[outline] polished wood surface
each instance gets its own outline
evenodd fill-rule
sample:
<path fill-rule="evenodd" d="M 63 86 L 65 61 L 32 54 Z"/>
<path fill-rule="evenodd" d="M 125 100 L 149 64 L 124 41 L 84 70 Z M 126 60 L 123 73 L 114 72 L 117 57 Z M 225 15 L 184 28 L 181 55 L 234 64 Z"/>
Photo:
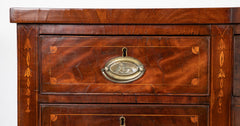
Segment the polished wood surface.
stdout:
<path fill-rule="evenodd" d="M 235 35 L 240 34 L 240 25 L 238 23 L 236 26 L 235 24 L 233 28 L 234 32 Z"/>
<path fill-rule="evenodd" d="M 10 8 L 10 18 L 11 22 L 16 23 L 68 23 L 91 24 L 195 24 L 218 23 L 232 23 L 232 9 L 228 8 L 211 8 L 179 9 L 51 9 L 31 8 L 33 9 L 25 8 Z M 239 18 L 237 18 L 237 14 L 238 14 L 239 10 L 234 10 L 234 15 L 235 13 L 236 18 L 233 19 L 234 23 L 240 23 Z"/>
<path fill-rule="evenodd" d="M 42 119 L 41 126 L 77 126 L 81 123 L 81 126 L 87 126 L 91 125 L 98 126 L 107 126 L 120 125 L 119 119 L 121 116 L 125 117 L 125 125 L 136 126 L 145 126 L 143 125 L 158 126 L 164 125 L 171 126 L 175 126 L 179 124 L 183 124 L 187 126 L 208 126 L 208 121 L 207 117 L 208 115 L 208 106 L 202 105 L 198 105 L 194 106 L 186 105 L 179 106 L 173 105 L 163 106 L 165 105 L 134 105 L 136 104 L 128 105 L 123 104 L 117 105 L 119 104 L 112 105 L 100 104 L 94 105 L 96 104 L 90 104 L 82 105 L 76 104 L 68 105 L 60 104 L 52 105 L 42 104 L 41 107 Z"/>
<path fill-rule="evenodd" d="M 23 25 L 19 24 L 17 25 L 18 49 L 18 125 L 21 126 L 31 126 L 38 125 L 38 83 L 38 75 L 37 73 L 38 69 L 37 65 L 38 61 L 37 52 L 38 30 L 38 26 L 36 25 Z"/>
<path fill-rule="evenodd" d="M 18 126 L 75 126 L 80 124 L 85 125 L 120 125 L 119 118 L 123 115 L 126 119 L 126 125 L 137 126 L 143 125 L 196 126 L 240 126 L 240 112 L 239 67 L 240 63 L 239 59 L 240 9 L 236 8 L 166 9 L 38 9 L 12 8 L 10 18 L 12 22 L 18 23 Z M 139 59 L 144 65 L 146 72 L 141 78 L 133 82 L 126 84 L 113 83 L 104 78 L 100 71 L 108 60 L 115 57 L 122 56 L 122 47 L 128 47 L 128 56 Z"/>
<path fill-rule="evenodd" d="M 232 26 L 224 25 L 213 25 L 211 28 L 212 33 L 211 36 L 211 68 L 211 80 L 210 111 L 210 125 L 215 126 L 219 125 L 220 126 L 225 126 L 230 125 L 231 121 L 231 107 L 232 85 L 232 62 L 233 58 L 232 51 L 232 43 L 233 31 Z"/>
<path fill-rule="evenodd" d="M 240 12 L 240 8 L 232 8 L 231 12 L 232 18 L 232 23 L 240 23 L 240 16 L 239 18 Z"/>
<path fill-rule="evenodd" d="M 210 35 L 211 30 L 210 29 L 210 25 L 65 25 L 56 25 L 50 24 L 52 25 L 40 25 L 40 31 L 39 29 L 40 34 L 47 35 L 54 35 L 52 34 L 61 35 L 65 35 L 69 34 L 74 35 Z"/>
<path fill-rule="evenodd" d="M 233 95 L 236 96 L 240 96 L 240 71 L 239 73 L 240 69 L 240 56 L 239 58 L 240 52 L 240 37 L 239 35 L 235 35 L 237 36 L 234 36 L 234 74 L 233 78 L 234 76 L 233 84 L 234 88 L 233 89 Z"/>
<path fill-rule="evenodd" d="M 39 97 L 39 101 L 41 101 L 43 103 L 150 103 L 169 104 L 177 104 L 181 105 L 186 104 L 186 105 L 193 104 L 197 105 L 198 104 L 208 105 L 209 103 L 209 98 L 206 96 L 176 96 L 174 95 L 170 96 L 168 95 L 164 96 L 160 95 L 162 96 L 154 95 L 156 96 L 149 95 L 151 96 L 143 95 L 127 95 L 129 96 L 123 95 L 100 95 L 102 94 L 96 95 L 69 95 L 65 94 L 59 95 L 61 94 L 56 95 L 52 94 L 40 94 Z"/>
<path fill-rule="evenodd" d="M 197 95 L 208 94 L 208 62 L 209 37 L 168 37 L 146 36 L 67 36 L 40 36 L 41 50 L 41 93 L 96 93 L 129 94 L 175 94 L 180 95 L 193 94 Z M 122 56 L 122 48 L 124 47 L 128 48 L 128 56 L 134 57 L 142 62 L 146 70 L 143 77 L 131 83 L 125 84 L 119 84 L 108 81 L 101 73 L 101 68 L 103 68 L 107 61 L 115 57 Z"/>
<path fill-rule="evenodd" d="M 239 121 L 240 113 L 240 105 L 233 105 L 232 112 L 232 116 L 233 126 L 239 126 L 240 124 L 240 119 Z"/>

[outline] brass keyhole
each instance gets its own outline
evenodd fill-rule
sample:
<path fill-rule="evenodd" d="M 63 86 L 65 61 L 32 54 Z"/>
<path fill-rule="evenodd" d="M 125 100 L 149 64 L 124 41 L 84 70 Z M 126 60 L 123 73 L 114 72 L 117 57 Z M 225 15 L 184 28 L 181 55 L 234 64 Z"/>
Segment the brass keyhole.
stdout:
<path fill-rule="evenodd" d="M 121 116 L 120 119 L 120 126 L 126 126 L 125 123 L 125 117 Z"/>
<path fill-rule="evenodd" d="M 128 48 L 124 47 L 122 49 L 122 56 L 125 57 L 127 56 L 127 49 Z"/>

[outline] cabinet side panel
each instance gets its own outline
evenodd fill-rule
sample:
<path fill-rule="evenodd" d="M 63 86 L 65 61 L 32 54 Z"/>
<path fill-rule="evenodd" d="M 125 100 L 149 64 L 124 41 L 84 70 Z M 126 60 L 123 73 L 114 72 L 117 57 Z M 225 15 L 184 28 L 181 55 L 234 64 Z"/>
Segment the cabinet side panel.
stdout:
<path fill-rule="evenodd" d="M 211 91 L 210 112 L 210 126 L 230 126 L 231 120 L 230 122 L 231 116 L 231 101 L 232 79 L 232 37 L 233 33 L 232 30 L 232 26 L 226 25 L 213 25 L 211 29 L 211 82 Z"/>
<path fill-rule="evenodd" d="M 33 24 L 30 25 L 26 24 L 26 25 L 18 24 L 17 28 L 18 40 L 18 126 L 38 126 L 38 106 L 37 102 L 38 88 L 37 84 L 38 80 L 37 73 L 37 64 L 38 66 L 37 57 L 37 46 L 38 30 L 38 26 Z"/>

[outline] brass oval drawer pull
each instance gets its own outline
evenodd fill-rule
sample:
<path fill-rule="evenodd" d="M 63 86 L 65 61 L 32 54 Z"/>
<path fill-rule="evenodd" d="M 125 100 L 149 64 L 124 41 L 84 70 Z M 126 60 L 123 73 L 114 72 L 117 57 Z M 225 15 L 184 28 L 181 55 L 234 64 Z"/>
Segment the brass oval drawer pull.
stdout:
<path fill-rule="evenodd" d="M 106 63 L 104 68 L 101 69 L 102 73 L 107 80 L 117 83 L 128 83 L 134 81 L 138 79 L 143 75 L 145 71 L 144 67 L 140 61 L 132 57 L 127 56 L 127 48 L 124 47 L 122 50 L 122 55 L 121 57 L 117 57 L 110 60 Z"/>

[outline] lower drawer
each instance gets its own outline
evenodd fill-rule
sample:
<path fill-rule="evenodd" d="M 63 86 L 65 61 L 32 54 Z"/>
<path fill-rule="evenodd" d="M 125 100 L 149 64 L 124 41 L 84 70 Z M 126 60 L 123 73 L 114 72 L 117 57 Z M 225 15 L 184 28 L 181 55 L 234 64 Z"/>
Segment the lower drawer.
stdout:
<path fill-rule="evenodd" d="M 92 126 L 151 126 L 208 126 L 208 106 L 204 105 L 180 105 L 182 106 L 176 105 L 139 105 L 115 104 L 59 104 L 41 104 L 41 126 Z"/>
<path fill-rule="evenodd" d="M 231 125 L 236 126 L 240 126 L 240 105 L 233 105 L 232 110 L 232 122 L 233 124 Z"/>

